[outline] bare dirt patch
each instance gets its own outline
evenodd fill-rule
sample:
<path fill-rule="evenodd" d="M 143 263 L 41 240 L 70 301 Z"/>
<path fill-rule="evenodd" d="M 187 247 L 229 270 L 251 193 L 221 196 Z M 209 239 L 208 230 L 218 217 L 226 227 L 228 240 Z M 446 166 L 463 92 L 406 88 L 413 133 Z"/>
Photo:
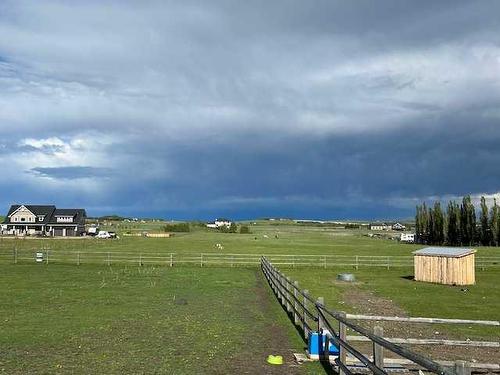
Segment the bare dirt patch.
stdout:
<path fill-rule="evenodd" d="M 344 290 L 343 297 L 344 302 L 355 314 L 392 316 L 405 317 L 409 316 L 407 312 L 391 300 L 374 294 L 373 292 L 362 289 L 355 285 L 349 284 L 349 287 Z M 488 363 L 499 363 L 500 355 L 500 348 L 487 348 L 456 346 L 430 345 L 404 345 L 419 353 L 429 356 L 434 359 L 441 360 L 465 360 L 473 362 Z M 421 339 L 425 338 L 436 339 L 447 339 L 466 340 L 467 338 L 455 335 L 445 331 L 441 325 L 429 324 L 398 322 L 366 321 L 360 321 L 356 322 L 365 327 L 372 329 L 374 325 L 382 326 L 384 330 L 384 337 L 401 338 L 414 338 Z M 371 353 L 371 347 L 366 344 L 356 344 L 365 353 Z M 388 352 L 386 356 L 391 356 Z"/>
<path fill-rule="evenodd" d="M 262 336 L 259 338 L 259 342 L 249 342 L 247 347 L 252 347 L 252 353 L 241 353 L 235 356 L 232 362 L 230 371 L 225 370 L 224 373 L 281 375 L 289 374 L 294 375 L 303 373 L 301 366 L 295 362 L 293 353 L 297 351 L 293 349 L 285 328 L 278 322 L 276 322 L 272 319 L 265 319 Z M 277 301 L 272 300 L 273 296 L 269 292 L 260 272 L 256 270 L 256 284 L 254 289 L 255 297 L 255 303 L 263 316 L 267 317 L 276 315 L 277 308 L 280 308 Z M 266 362 L 268 354 L 282 355 L 284 359 L 284 365 L 271 365 Z M 256 322 L 256 326 L 260 326 L 261 323 Z M 277 306 L 271 306 L 274 302 Z"/>

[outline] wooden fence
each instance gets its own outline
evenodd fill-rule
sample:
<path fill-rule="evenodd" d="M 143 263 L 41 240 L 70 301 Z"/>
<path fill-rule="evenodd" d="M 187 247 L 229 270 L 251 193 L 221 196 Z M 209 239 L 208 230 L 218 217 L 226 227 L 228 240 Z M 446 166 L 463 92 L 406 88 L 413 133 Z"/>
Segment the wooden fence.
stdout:
<path fill-rule="evenodd" d="M 500 370 L 499 364 L 486 364 L 470 363 L 463 361 L 450 362 L 433 360 L 397 344 L 415 344 L 466 345 L 463 341 L 439 340 L 432 342 L 427 342 L 423 339 L 393 339 L 383 338 L 383 327 L 375 326 L 373 332 L 356 324 L 353 320 L 385 320 L 392 321 L 402 319 L 409 322 L 473 324 L 500 325 L 499 321 L 479 321 L 448 319 L 414 318 L 405 318 L 357 315 L 348 314 L 330 309 L 326 306 L 322 297 L 315 299 L 310 295 L 309 291 L 300 289 L 298 282 L 287 277 L 272 264 L 265 256 L 261 258 L 261 269 L 277 298 L 295 324 L 303 334 L 305 341 L 309 340 L 309 333 L 315 331 L 326 335 L 326 340 L 322 345 L 324 355 L 320 359 L 335 366 L 340 375 L 355 373 L 355 366 L 370 370 L 374 374 L 380 375 L 387 374 L 385 366 L 391 363 L 417 369 L 423 369 L 440 375 L 451 374 L 463 375 L 470 374 L 472 367 L 496 371 Z M 366 341 L 372 344 L 373 351 L 371 356 L 362 353 L 351 344 L 356 341 Z M 468 342 L 469 346 L 499 347 L 499 342 Z M 333 343 L 339 350 L 339 355 L 332 358 L 329 353 L 329 342 Z M 384 357 L 384 350 L 391 352 L 402 358 L 395 359 Z M 356 336 L 347 336 L 348 329 L 356 333 Z"/>
<path fill-rule="evenodd" d="M 226 266 L 230 267 L 243 266 L 258 266 L 261 262 L 261 257 L 264 256 L 275 265 L 285 267 L 318 267 L 322 268 L 337 267 L 346 267 L 356 269 L 363 267 L 381 267 L 387 269 L 399 267 L 413 267 L 413 259 L 412 255 L 392 256 L 340 255 L 327 255 L 269 254 L 265 255 L 259 254 L 224 253 L 215 252 L 207 253 L 144 252 L 109 251 L 61 250 L 52 250 L 48 248 L 36 249 L 15 249 L 9 250 L 0 250 L 0 262 L 19 263 L 34 263 L 37 253 L 42 253 L 44 263 L 60 263 L 81 265 L 86 264 L 103 264 L 110 265 L 117 264 L 162 265 L 172 266 L 179 265 L 196 265 L 201 267 L 212 266 Z M 496 267 L 500 267 L 500 257 L 490 257 L 476 257 L 476 268 L 482 269 Z"/>

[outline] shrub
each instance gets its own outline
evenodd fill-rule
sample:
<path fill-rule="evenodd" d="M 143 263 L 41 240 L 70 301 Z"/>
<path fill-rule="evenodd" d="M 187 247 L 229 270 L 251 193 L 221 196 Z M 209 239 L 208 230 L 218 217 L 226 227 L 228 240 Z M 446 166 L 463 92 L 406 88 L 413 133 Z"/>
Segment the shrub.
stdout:
<path fill-rule="evenodd" d="M 242 234 L 249 234 L 251 233 L 249 227 L 246 225 L 242 225 L 240 228 L 240 229 L 239 233 Z"/>
<path fill-rule="evenodd" d="M 178 223 L 174 224 L 168 224 L 164 226 L 164 231 L 167 232 L 190 232 L 190 227 L 189 223 Z"/>

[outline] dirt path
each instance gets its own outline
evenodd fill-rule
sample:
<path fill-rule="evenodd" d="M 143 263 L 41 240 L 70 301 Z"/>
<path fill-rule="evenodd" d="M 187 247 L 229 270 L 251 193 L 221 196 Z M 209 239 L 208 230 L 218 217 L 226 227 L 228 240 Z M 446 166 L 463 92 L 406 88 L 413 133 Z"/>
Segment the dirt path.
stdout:
<path fill-rule="evenodd" d="M 352 285 L 343 292 L 343 301 L 353 309 L 355 313 L 370 315 L 380 315 L 406 317 L 408 313 L 389 299 L 378 296 L 371 292 L 360 288 L 357 286 Z M 465 360 L 473 362 L 488 363 L 500 363 L 500 348 L 484 348 L 456 346 L 428 345 L 411 345 L 411 349 L 435 359 L 444 360 Z M 375 324 L 384 327 L 384 337 L 413 338 L 451 339 L 464 340 L 467 338 L 452 335 L 442 329 L 442 325 L 430 324 L 412 324 L 401 322 L 389 322 L 357 321 L 360 325 L 372 328 Z M 367 345 L 355 345 L 367 353 L 371 353 L 371 348 Z"/>
<path fill-rule="evenodd" d="M 248 346 L 252 348 L 250 353 L 241 353 L 231 367 L 231 370 L 224 373 L 244 374 L 256 374 L 283 375 L 288 374 L 292 375 L 305 373 L 300 366 L 295 361 L 293 355 L 297 350 L 292 348 L 286 329 L 281 322 L 274 318 L 279 314 L 285 314 L 285 313 L 269 291 L 259 269 L 255 274 L 256 282 L 254 289 L 255 299 L 255 303 L 259 310 L 259 315 L 263 317 L 262 321 L 256 322 L 256 326 L 261 332 L 258 342 L 249 342 Z M 266 359 L 269 354 L 282 355 L 284 359 L 284 364 L 279 366 L 267 364 Z M 293 324 L 287 321 L 286 323 Z"/>

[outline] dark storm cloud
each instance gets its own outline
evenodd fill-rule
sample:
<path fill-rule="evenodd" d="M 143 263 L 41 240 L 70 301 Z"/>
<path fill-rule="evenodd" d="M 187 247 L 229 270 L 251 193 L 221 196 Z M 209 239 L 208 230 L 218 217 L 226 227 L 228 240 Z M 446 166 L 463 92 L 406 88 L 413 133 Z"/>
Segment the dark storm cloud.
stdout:
<path fill-rule="evenodd" d="M 112 2 L 7 1 L 0 4 L 0 83 L 0 160 L 4 168 L 1 188 L 9 193 L 0 202 L 6 206 L 13 200 L 62 200 L 75 203 L 75 197 L 96 213 L 155 214 L 159 216 L 208 217 L 225 213 L 234 217 L 275 215 L 321 217 L 378 217 L 411 215 L 416 200 L 469 194 L 498 194 L 500 181 L 496 166 L 500 160 L 500 27 L 497 21 L 500 5 L 497 1 L 390 1 L 236 2 L 230 0 L 211 2 L 194 1 Z"/>

